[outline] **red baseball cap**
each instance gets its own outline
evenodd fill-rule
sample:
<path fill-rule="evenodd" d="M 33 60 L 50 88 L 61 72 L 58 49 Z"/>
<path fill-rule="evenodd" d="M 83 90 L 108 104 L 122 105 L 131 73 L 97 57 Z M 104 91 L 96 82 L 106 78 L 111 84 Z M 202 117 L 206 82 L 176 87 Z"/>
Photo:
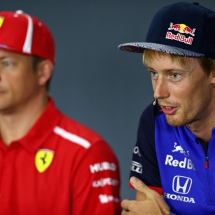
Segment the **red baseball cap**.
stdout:
<path fill-rule="evenodd" d="M 55 47 L 54 40 L 51 33 L 47 27 L 42 21 L 35 17 L 19 10 L 15 12 L 10 11 L 6 11 L 0 12 L 0 48 L 5 49 L 16 52 L 29 55 L 34 55 L 51 60 L 54 64 L 55 51 Z"/>

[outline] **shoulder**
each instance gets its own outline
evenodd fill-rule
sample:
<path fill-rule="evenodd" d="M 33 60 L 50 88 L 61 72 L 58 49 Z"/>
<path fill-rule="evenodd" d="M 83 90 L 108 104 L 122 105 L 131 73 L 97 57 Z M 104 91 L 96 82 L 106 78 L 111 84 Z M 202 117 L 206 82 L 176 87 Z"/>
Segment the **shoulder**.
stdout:
<path fill-rule="evenodd" d="M 136 145 L 133 151 L 133 156 L 131 166 L 131 172 L 130 176 L 135 176 L 139 178 L 147 184 L 147 185 L 157 187 L 161 187 L 161 183 L 159 170 L 156 152 L 155 143 L 155 117 L 163 113 L 160 110 L 159 104 L 154 106 L 155 105 L 149 104 L 143 112 L 141 116 L 138 129 L 137 140 Z"/>
<path fill-rule="evenodd" d="M 156 116 L 160 115 L 161 114 L 162 114 L 160 106 L 157 104 L 155 105 L 151 104 L 147 106 L 143 112 L 141 116 L 140 121 L 151 122 L 151 120 L 154 120 Z"/>
<path fill-rule="evenodd" d="M 56 134 L 64 140 L 66 140 L 70 144 L 74 146 L 75 145 L 82 148 L 87 149 L 97 146 L 100 147 L 104 146 L 108 147 L 108 145 L 101 135 L 100 136 L 97 132 L 81 123 L 63 114 L 60 120 L 57 124 L 54 129 L 54 133 Z"/>
<path fill-rule="evenodd" d="M 143 112 L 140 118 L 139 125 L 138 133 L 139 132 L 148 134 L 146 135 L 148 136 L 154 136 L 155 118 L 161 114 L 162 114 L 160 106 L 157 104 L 155 105 L 151 104 L 147 106 Z"/>

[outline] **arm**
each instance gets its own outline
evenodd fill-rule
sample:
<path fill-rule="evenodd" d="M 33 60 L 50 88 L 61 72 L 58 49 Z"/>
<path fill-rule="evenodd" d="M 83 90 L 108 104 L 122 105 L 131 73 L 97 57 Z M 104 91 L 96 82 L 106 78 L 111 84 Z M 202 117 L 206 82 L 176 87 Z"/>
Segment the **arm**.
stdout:
<path fill-rule="evenodd" d="M 161 194 L 162 192 L 162 186 L 161 182 L 159 169 L 156 152 L 155 143 L 155 119 L 156 115 L 160 114 L 159 107 L 151 105 L 149 105 L 143 112 L 140 119 L 138 128 L 136 145 L 135 146 L 133 150 L 132 160 L 131 165 L 130 177 L 134 176 L 142 181 L 146 184 L 151 187 L 160 188 Z"/>
<path fill-rule="evenodd" d="M 88 214 L 97 215 L 118 215 L 121 213 L 120 200 L 120 194 L 119 196 L 120 188 L 119 165 L 116 157 L 111 149 L 104 141 L 98 142 L 88 149 L 84 155 L 77 160 L 79 164 L 77 168 L 72 175 L 72 190 L 71 188 L 72 196 L 72 208 L 71 215 L 90 215 Z"/>
<path fill-rule="evenodd" d="M 162 193 L 162 187 L 157 159 L 156 153 L 154 133 L 155 117 L 160 114 L 160 107 L 158 106 L 149 105 L 144 111 L 142 115 L 140 120 L 138 129 L 137 142 L 133 152 L 132 162 L 130 175 L 131 177 L 131 187 L 135 188 L 137 190 L 136 195 L 136 201 L 124 200 L 121 205 L 125 210 L 121 213 L 124 215 L 141 215 L 148 214 L 152 215 L 169 214 L 168 207 L 164 201 L 162 196 L 158 194 L 155 190 Z M 136 177 L 137 182 L 133 183 L 134 182 Z M 149 185 L 152 189 L 148 188 Z M 146 182 L 147 186 L 144 184 Z"/>
<path fill-rule="evenodd" d="M 121 205 L 124 209 L 121 215 L 168 215 L 170 214 L 170 210 L 168 206 L 165 202 L 162 196 L 160 195 L 155 191 L 147 187 L 143 182 L 138 179 L 134 177 L 133 176 L 130 180 L 130 181 L 132 185 L 137 191 L 136 196 L 136 200 L 130 201 L 131 200 L 126 200 L 122 201 Z"/>

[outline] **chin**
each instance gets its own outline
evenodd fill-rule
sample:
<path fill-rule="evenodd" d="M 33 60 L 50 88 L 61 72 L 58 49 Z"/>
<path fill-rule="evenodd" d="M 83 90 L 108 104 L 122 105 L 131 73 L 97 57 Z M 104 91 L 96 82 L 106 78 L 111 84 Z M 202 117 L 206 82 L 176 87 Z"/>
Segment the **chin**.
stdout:
<path fill-rule="evenodd" d="M 181 117 L 180 116 L 180 120 L 179 117 L 170 116 L 166 116 L 166 120 L 169 125 L 174 126 L 183 126 L 187 124 L 187 121 Z"/>

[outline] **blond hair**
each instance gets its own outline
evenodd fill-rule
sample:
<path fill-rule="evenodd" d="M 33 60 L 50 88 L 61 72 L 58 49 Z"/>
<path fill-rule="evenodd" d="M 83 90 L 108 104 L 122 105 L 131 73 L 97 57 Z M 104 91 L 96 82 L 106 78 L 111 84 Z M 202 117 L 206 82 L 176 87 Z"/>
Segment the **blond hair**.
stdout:
<path fill-rule="evenodd" d="M 146 66 L 147 64 L 147 62 L 154 57 L 155 54 L 158 54 L 159 56 L 164 55 L 169 55 L 173 62 L 176 62 L 180 64 L 180 65 L 184 65 L 189 57 L 165 53 L 164 52 L 160 52 L 153 50 L 145 49 L 144 52 L 143 58 L 143 62 Z M 205 57 L 199 57 L 197 58 L 196 58 L 200 65 L 204 71 L 208 76 L 212 73 L 214 73 L 215 75 L 215 60 L 211 58 Z"/>

